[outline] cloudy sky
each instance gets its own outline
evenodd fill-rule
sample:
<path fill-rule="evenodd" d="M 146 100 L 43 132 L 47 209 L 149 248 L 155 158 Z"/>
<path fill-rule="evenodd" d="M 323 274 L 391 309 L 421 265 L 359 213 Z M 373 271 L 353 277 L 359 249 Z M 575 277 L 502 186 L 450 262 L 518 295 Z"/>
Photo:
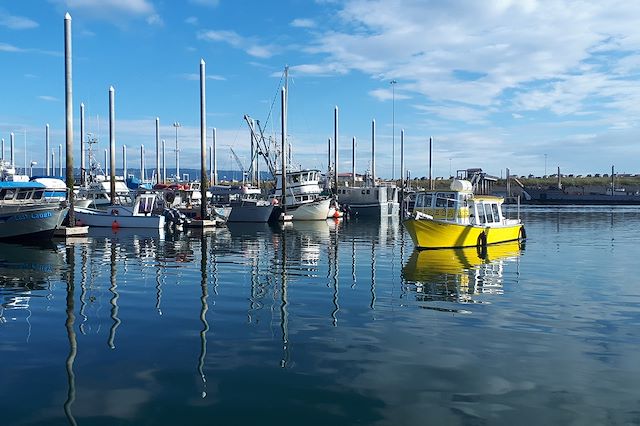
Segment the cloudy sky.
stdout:
<path fill-rule="evenodd" d="M 509 167 L 513 173 L 542 175 L 560 166 L 564 173 L 604 173 L 614 165 L 619 172 L 638 173 L 640 100 L 640 3 L 627 1 L 495 0 L 488 1 L 364 0 L 284 0 L 280 2 L 209 0 L 162 1 L 158 0 L 34 0 L 0 3 L 0 136 L 5 139 L 7 157 L 10 131 L 16 134 L 16 163 L 44 162 L 44 128 L 49 122 L 54 146 L 64 142 L 64 92 L 63 19 L 66 12 L 72 15 L 74 112 L 77 150 L 79 105 L 85 103 L 88 131 L 98 136 L 100 151 L 108 146 L 108 88 L 115 87 L 117 148 L 126 145 L 134 159 L 144 143 L 151 165 L 155 143 L 155 117 L 160 117 L 161 135 L 168 147 L 176 144 L 174 122 L 180 122 L 181 168 L 199 165 L 199 61 L 207 61 L 207 128 L 217 127 L 219 168 L 236 168 L 228 147 L 232 147 L 243 162 L 248 162 L 249 138 L 244 113 L 262 121 L 268 134 L 279 137 L 279 89 L 284 65 L 290 66 L 288 132 L 297 165 L 327 169 L 327 140 L 333 133 L 333 109 L 339 107 L 340 171 L 350 171 L 352 138 L 357 139 L 356 170 L 363 173 L 371 164 L 371 121 L 376 119 L 376 170 L 382 177 L 400 177 L 400 130 L 405 130 L 405 162 L 413 177 L 427 175 L 429 137 L 434 141 L 434 175 L 445 176 L 460 168 L 479 167 L 499 176 Z M 172 165 L 174 152 L 167 152 L 167 164 Z"/>

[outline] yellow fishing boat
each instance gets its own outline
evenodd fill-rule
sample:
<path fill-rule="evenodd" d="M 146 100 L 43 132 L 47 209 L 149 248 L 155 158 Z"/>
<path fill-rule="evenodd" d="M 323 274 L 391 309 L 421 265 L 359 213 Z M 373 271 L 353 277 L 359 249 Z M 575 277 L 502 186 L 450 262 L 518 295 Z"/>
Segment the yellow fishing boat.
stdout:
<path fill-rule="evenodd" d="M 520 219 L 512 219 L 504 217 L 502 209 L 503 198 L 495 196 L 483 195 L 474 195 L 471 182 L 465 180 L 457 179 L 452 182 L 450 191 L 423 191 L 416 194 L 415 206 L 412 215 L 403 222 L 416 247 L 423 249 L 477 247 L 483 248 L 490 244 L 520 240 L 526 237 L 524 227 Z"/>

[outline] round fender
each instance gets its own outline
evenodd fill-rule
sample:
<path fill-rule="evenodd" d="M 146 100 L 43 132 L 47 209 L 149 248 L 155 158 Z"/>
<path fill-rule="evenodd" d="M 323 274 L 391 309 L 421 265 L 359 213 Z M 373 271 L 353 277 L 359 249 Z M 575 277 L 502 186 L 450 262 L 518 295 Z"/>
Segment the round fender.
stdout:
<path fill-rule="evenodd" d="M 485 232 L 483 232 L 478 236 L 477 245 L 479 247 L 486 247 L 487 245 L 487 237 Z"/>

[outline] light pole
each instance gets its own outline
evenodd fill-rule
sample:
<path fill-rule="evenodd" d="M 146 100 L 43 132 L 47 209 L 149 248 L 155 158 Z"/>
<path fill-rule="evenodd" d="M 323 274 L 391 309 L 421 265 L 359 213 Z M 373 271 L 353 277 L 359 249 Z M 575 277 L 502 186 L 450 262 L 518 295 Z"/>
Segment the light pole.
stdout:
<path fill-rule="evenodd" d="M 452 165 L 451 167 L 452 158 L 449 158 L 449 175 L 451 179 L 452 177 Z"/>
<path fill-rule="evenodd" d="M 398 82 L 395 80 L 390 80 L 390 84 L 392 88 L 392 180 L 396 179 L 395 178 L 395 86 Z"/>
<path fill-rule="evenodd" d="M 547 173 L 547 155 L 545 152 L 544 157 L 544 174 L 546 177 Z"/>
<path fill-rule="evenodd" d="M 178 134 L 178 130 L 181 125 L 179 122 L 175 122 L 174 121 L 173 126 L 176 130 L 175 143 L 175 153 L 176 157 L 175 161 L 176 173 L 176 180 L 178 181 L 180 180 L 179 159 L 179 155 Z"/>
<path fill-rule="evenodd" d="M 38 164 L 37 163 L 36 161 L 31 161 L 30 164 L 30 177 L 33 177 L 33 166 Z"/>

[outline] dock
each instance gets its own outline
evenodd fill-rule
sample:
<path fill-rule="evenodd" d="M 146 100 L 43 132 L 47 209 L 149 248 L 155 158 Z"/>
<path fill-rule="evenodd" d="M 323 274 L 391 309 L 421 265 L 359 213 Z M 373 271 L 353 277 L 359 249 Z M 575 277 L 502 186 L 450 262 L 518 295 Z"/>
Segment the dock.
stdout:
<path fill-rule="evenodd" d="M 218 220 L 214 219 L 210 220 L 206 219 L 194 219 L 196 220 L 191 220 L 191 222 L 185 225 L 189 228 L 204 229 L 212 228 L 220 226 Z"/>
<path fill-rule="evenodd" d="M 58 228 L 54 231 L 54 238 L 67 238 L 80 237 L 87 236 L 89 227 L 87 226 L 81 226 L 67 227 L 63 226 Z"/>

